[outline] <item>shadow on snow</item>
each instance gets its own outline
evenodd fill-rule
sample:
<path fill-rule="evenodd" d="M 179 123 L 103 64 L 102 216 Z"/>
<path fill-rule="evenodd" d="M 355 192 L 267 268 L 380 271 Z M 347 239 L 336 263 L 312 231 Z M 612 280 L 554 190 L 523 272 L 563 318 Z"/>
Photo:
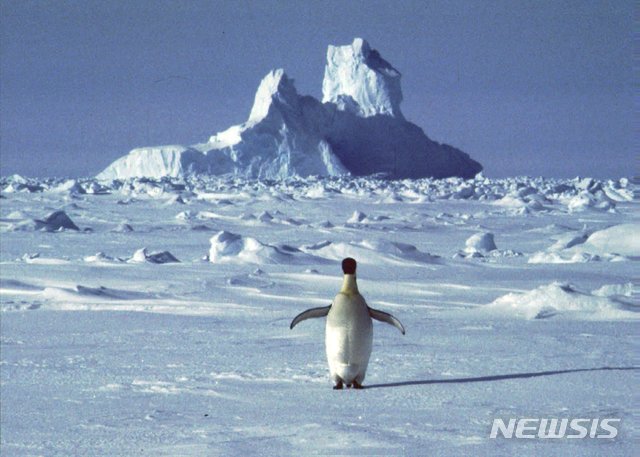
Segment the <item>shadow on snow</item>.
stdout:
<path fill-rule="evenodd" d="M 607 371 L 619 371 L 640 370 L 640 367 L 633 366 L 631 367 L 606 367 L 572 369 L 545 371 L 539 372 L 519 373 L 463 378 L 440 379 L 422 380 L 408 381 L 369 385 L 363 387 L 367 389 L 379 388 L 396 387 L 419 385 L 442 384 L 458 384 L 480 382 L 486 382 L 517 379 L 522 379 L 549 376 L 572 373 L 584 372 Z"/>

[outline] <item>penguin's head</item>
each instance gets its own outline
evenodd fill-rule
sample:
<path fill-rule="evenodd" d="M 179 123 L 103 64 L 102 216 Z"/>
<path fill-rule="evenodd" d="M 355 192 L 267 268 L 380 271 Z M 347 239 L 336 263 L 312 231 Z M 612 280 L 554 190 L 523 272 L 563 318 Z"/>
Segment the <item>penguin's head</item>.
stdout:
<path fill-rule="evenodd" d="M 353 275 L 355 275 L 356 271 L 357 264 L 355 259 L 349 257 L 342 260 L 342 269 L 344 274 Z"/>

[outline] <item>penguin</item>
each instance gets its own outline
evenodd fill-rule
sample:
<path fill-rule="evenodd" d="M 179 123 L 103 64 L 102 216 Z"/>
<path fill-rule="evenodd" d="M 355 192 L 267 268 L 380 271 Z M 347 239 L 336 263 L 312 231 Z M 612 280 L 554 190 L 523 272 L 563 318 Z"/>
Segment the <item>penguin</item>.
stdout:
<path fill-rule="evenodd" d="M 342 287 L 330 306 L 309 309 L 296 316 L 289 325 L 291 330 L 301 321 L 312 318 L 326 317 L 325 346 L 331 379 L 336 390 L 343 389 L 344 385 L 349 388 L 361 389 L 365 376 L 372 348 L 373 331 L 372 326 L 372 319 L 387 323 L 394 326 L 404 335 L 405 329 L 399 320 L 390 314 L 369 307 L 357 288 L 356 275 L 357 262 L 352 258 L 345 258 L 342 262 L 342 269 L 344 274 Z"/>

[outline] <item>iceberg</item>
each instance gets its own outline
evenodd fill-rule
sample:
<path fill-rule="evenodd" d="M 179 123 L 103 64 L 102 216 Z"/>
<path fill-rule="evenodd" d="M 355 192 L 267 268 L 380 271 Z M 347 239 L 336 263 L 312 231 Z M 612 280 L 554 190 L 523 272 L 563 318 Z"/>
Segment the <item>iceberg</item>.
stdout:
<path fill-rule="evenodd" d="M 400 110 L 402 95 L 399 72 L 363 39 L 357 37 L 352 44 L 344 46 L 329 46 L 323 84 L 323 101 L 298 94 L 293 81 L 282 69 L 271 70 L 263 79 L 259 86 L 247 121 L 211 136 L 206 142 L 189 146 L 175 145 L 136 148 L 107 167 L 96 178 L 107 180 L 141 177 L 156 178 L 195 175 L 228 175 L 251 179 L 281 179 L 292 177 L 355 175 L 360 176 L 378 174 L 390 178 L 451 177 L 473 178 L 483 167 L 457 148 L 430 140 L 418 126 L 406 120 Z"/>

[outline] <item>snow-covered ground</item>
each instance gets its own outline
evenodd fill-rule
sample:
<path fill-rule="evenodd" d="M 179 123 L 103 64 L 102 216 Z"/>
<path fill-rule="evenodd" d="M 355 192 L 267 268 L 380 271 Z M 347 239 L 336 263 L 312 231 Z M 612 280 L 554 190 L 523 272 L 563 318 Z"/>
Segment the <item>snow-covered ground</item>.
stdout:
<path fill-rule="evenodd" d="M 512 179 L 381 181 L 366 178 L 296 179 L 275 182 L 216 179 L 100 181 L 28 180 L 16 176 L 0 179 L 1 455 L 518 455 L 633 455 L 640 441 L 638 316 L 640 309 L 639 185 L 631 181 Z M 289 331 L 290 320 L 306 308 L 328 305 L 342 283 L 339 261 L 348 255 L 358 259 L 358 285 L 371 306 L 393 313 L 408 329 L 405 337 L 389 326 L 374 323 L 374 346 L 364 390 L 332 391 L 324 353 L 324 321 L 308 320 Z M 495 418 L 620 418 L 615 439 L 490 439 Z"/>

